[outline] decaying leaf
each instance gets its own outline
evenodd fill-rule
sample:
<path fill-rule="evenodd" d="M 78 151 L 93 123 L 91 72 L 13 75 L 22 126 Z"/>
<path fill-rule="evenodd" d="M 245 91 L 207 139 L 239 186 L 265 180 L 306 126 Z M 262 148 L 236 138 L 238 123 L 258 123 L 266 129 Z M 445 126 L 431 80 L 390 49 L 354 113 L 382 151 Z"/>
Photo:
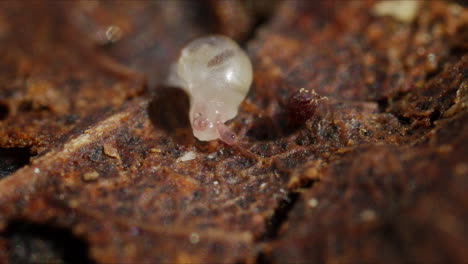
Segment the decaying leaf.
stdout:
<path fill-rule="evenodd" d="M 441 1 L 421 1 L 409 19 L 398 19 L 398 9 L 387 10 L 379 1 L 279 1 L 277 9 L 264 8 L 264 2 L 239 1 L 232 3 L 177 1 L 90 1 L 58 2 L 52 1 L 0 2 L 0 230 L 0 263 L 51 261 L 67 263 L 77 254 L 97 263 L 194 263 L 377 262 L 463 262 L 466 258 L 466 190 L 468 129 L 466 102 L 468 57 L 465 46 L 468 10 L 459 4 Z M 242 41 L 252 60 L 254 71 L 253 85 L 237 116 L 226 124 L 238 135 L 239 143 L 230 147 L 218 141 L 202 142 L 193 138 L 188 121 L 188 98 L 180 89 L 165 86 L 168 70 L 182 46 L 193 38 L 212 33 L 223 33 Z"/>

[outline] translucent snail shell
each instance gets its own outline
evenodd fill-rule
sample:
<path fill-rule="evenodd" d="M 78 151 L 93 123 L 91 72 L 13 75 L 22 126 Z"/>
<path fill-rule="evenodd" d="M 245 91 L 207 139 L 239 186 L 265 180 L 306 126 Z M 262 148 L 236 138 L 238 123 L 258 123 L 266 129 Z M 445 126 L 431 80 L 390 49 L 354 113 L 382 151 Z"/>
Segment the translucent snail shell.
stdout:
<path fill-rule="evenodd" d="M 214 35 L 196 39 L 186 45 L 182 50 L 176 63 L 172 65 L 169 81 L 170 85 L 181 87 L 187 92 L 190 98 L 190 110 L 189 117 L 194 136 L 200 140 L 205 141 L 219 139 L 228 144 L 234 144 L 237 136 L 229 130 L 224 123 L 237 115 L 239 106 L 246 96 L 252 82 L 252 67 L 249 57 L 234 41 L 224 36 Z"/>

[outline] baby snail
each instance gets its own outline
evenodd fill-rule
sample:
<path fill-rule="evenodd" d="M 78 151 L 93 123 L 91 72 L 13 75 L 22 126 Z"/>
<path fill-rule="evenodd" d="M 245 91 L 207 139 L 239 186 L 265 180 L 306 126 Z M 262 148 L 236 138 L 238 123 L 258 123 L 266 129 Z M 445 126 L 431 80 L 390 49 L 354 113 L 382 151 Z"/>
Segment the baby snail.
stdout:
<path fill-rule="evenodd" d="M 194 136 L 200 140 L 205 141 L 219 139 L 228 144 L 236 144 L 236 136 L 224 123 L 237 115 L 239 106 L 246 96 L 252 82 L 252 67 L 249 57 L 233 40 L 221 35 L 213 35 L 196 39 L 186 45 L 182 50 L 176 63 L 172 65 L 171 71 L 168 81 L 170 85 L 183 88 L 188 94 L 190 98 L 190 110 L 189 117 Z"/>

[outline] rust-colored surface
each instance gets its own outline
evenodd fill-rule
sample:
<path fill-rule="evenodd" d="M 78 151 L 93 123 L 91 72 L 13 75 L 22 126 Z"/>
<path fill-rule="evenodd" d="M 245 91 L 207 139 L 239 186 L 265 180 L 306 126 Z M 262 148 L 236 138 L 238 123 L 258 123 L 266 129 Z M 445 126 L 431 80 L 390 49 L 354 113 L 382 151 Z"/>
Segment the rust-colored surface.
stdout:
<path fill-rule="evenodd" d="M 456 3 L 439 1 L 421 1 L 413 15 L 403 20 L 396 15 L 382 15 L 376 12 L 377 1 L 283 1 L 276 9 L 264 8 L 264 2 L 175 1 L 69 2 L 37 1 L 0 3 L 0 228 L 0 262 L 32 261 L 42 259 L 71 263 L 70 256 L 84 252 L 96 263 L 252 263 L 265 261 L 269 263 L 304 262 L 464 262 L 466 258 L 466 194 L 468 168 L 467 127 L 468 57 L 465 44 L 468 10 Z M 218 141 L 200 142 L 193 137 L 187 121 L 188 100 L 182 91 L 164 85 L 169 66 L 184 43 L 195 37 L 211 33 L 224 33 L 244 42 L 254 65 L 254 84 L 237 117 L 227 124 L 239 135 L 239 146 L 228 146 Z M 29 236 L 25 230 L 51 230 Z M 261 16 L 268 16 L 268 22 L 255 26 Z M 65 247 L 54 246 L 55 240 L 65 240 Z"/>
<path fill-rule="evenodd" d="M 278 240 L 266 246 L 265 256 L 272 263 L 299 262 L 306 260 L 319 263 L 329 261 L 352 263 L 364 262 L 375 263 L 427 262 L 438 263 L 463 263 L 468 257 L 465 247 L 468 243 L 466 227 L 467 212 L 465 208 L 468 167 L 466 163 L 468 139 L 468 114 L 460 113 L 452 118 L 439 122 L 426 141 L 414 147 L 376 146 L 358 148 L 344 155 L 338 160 L 330 164 L 323 173 L 322 181 L 303 193 L 291 213 Z"/>

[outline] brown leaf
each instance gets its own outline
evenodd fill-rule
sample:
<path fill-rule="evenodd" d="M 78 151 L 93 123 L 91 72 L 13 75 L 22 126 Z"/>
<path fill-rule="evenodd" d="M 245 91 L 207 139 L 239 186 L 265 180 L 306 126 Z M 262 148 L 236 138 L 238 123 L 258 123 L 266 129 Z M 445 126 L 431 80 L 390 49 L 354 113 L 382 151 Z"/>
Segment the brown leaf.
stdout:
<path fill-rule="evenodd" d="M 265 24 L 253 27 L 262 12 L 247 1 L 231 3 L 178 1 L 60 2 L 0 2 L 0 146 L 11 150 L 0 149 L 0 176 L 0 260 L 14 262 L 18 256 L 45 258 L 52 247 L 37 255 L 38 250 L 18 252 L 37 240 L 22 235 L 14 225 L 19 222 L 37 229 L 63 228 L 85 243 L 90 258 L 98 263 L 135 262 L 177 263 L 300 262 L 309 261 L 380 262 L 384 259 L 395 262 L 431 260 L 461 262 L 467 257 L 462 248 L 468 244 L 463 233 L 466 156 L 466 50 L 463 43 L 467 9 L 454 3 L 431 1 L 418 3 L 415 11 L 402 17 L 391 8 L 383 12 L 376 1 L 284 1 Z M 166 76 L 181 47 L 193 37 L 220 32 L 244 39 L 254 67 L 254 83 L 237 116 L 226 124 L 238 134 L 239 145 L 229 146 L 217 141 L 201 142 L 193 137 L 187 120 L 188 100 L 184 92 L 165 85 Z M 301 88 L 318 93 L 311 97 L 297 97 Z M 17 237 L 29 242 L 17 248 L 12 245 Z M 48 240 L 46 231 L 38 243 Z"/>

